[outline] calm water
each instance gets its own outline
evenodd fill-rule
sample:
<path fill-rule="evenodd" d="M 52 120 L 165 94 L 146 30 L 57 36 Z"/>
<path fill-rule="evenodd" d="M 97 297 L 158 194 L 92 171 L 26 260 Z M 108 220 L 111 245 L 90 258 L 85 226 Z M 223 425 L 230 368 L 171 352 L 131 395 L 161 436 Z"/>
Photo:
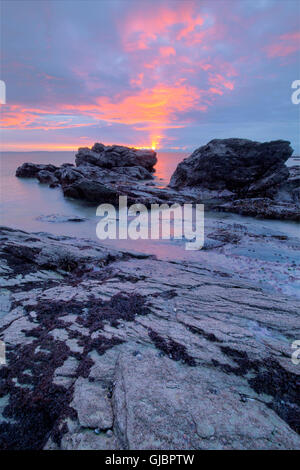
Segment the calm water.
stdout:
<path fill-rule="evenodd" d="M 64 163 L 74 163 L 74 152 L 2 152 L 0 156 L 0 224 L 32 231 L 48 231 L 53 233 L 95 238 L 95 226 L 98 220 L 95 215 L 95 207 L 88 207 L 83 203 L 69 200 L 64 198 L 60 189 L 53 189 L 43 184 L 38 183 L 36 179 L 21 179 L 15 177 L 16 168 L 25 162 L 40 163 L 51 163 L 58 166 Z M 162 186 L 166 185 L 177 165 L 186 155 L 182 153 L 160 153 L 155 175 L 158 184 Z M 71 216 L 74 215 L 87 218 L 89 221 L 76 224 L 67 222 L 55 224 L 38 220 L 38 216 L 56 214 Z"/>
<path fill-rule="evenodd" d="M 33 232 L 44 232 L 96 239 L 96 226 L 99 219 L 95 213 L 95 207 L 88 207 L 83 203 L 66 199 L 59 188 L 52 189 L 34 179 L 20 179 L 15 177 L 16 168 L 24 162 L 61 164 L 66 162 L 74 163 L 74 152 L 3 152 L 0 156 L 0 224 Z M 298 246 L 283 250 L 271 237 L 268 244 L 254 237 L 241 243 L 237 246 L 228 245 L 228 247 L 215 250 L 193 252 L 184 250 L 184 242 L 180 241 L 122 240 L 101 242 L 115 247 L 156 254 L 159 258 L 188 259 L 202 262 L 209 269 L 227 271 L 236 277 L 260 283 L 263 287 L 270 288 L 294 295 L 300 293 L 300 274 L 294 266 L 300 264 Z M 279 221 L 261 221 L 254 218 L 228 214 L 207 213 L 205 219 L 205 234 L 220 228 L 226 228 L 235 231 L 234 224 L 243 224 L 252 233 L 268 235 L 284 234 L 299 241 L 299 224 Z M 155 176 L 158 185 L 163 186 L 169 182 L 171 176 L 177 165 L 187 154 L 179 152 L 159 152 Z M 53 214 L 84 217 L 86 220 L 80 223 L 68 222 L 53 223 L 39 219 L 40 216 L 48 216 Z M 287 165 L 294 165 L 299 163 L 291 159 Z"/>

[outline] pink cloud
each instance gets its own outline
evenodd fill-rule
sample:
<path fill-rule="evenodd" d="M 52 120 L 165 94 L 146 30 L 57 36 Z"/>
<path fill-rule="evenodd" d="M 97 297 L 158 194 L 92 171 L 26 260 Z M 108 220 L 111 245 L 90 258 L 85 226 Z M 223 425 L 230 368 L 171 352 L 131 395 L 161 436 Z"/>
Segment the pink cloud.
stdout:
<path fill-rule="evenodd" d="M 284 57 L 294 53 L 300 50 L 300 32 L 292 32 L 285 34 L 281 35 L 273 44 L 268 45 L 265 49 L 267 53 L 268 57 L 272 58 L 277 57 Z"/>
<path fill-rule="evenodd" d="M 176 52 L 174 48 L 170 46 L 166 46 L 164 47 L 160 47 L 159 52 L 160 50 L 160 55 L 163 57 L 168 57 L 173 55 L 174 57 L 176 54 Z"/>

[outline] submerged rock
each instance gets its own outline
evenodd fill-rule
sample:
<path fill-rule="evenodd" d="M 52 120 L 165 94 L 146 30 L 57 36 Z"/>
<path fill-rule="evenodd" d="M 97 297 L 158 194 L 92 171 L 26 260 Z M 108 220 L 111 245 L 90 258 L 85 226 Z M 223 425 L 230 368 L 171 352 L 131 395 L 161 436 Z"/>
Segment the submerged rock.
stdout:
<path fill-rule="evenodd" d="M 40 220 L 40 221 L 53 223 L 72 222 L 82 222 L 88 219 L 74 215 L 67 216 L 69 215 L 53 214 L 49 214 L 51 215 L 42 215 L 37 217 L 36 220 Z"/>

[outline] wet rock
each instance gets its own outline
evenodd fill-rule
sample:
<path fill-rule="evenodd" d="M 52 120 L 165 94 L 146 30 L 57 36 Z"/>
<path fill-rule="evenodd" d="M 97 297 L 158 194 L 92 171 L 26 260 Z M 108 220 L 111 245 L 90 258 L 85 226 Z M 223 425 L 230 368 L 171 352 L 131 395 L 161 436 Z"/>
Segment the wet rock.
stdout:
<path fill-rule="evenodd" d="M 215 206 L 215 209 L 225 212 L 229 212 L 266 219 L 274 219 L 285 220 L 300 221 L 300 215 L 299 204 L 295 204 L 287 202 L 274 201 L 268 198 L 247 198 L 243 199 L 240 199 Z"/>
<path fill-rule="evenodd" d="M 300 166 L 289 167 L 289 175 L 287 180 L 281 185 L 275 198 L 277 201 L 294 203 L 299 205 L 300 201 Z"/>
<path fill-rule="evenodd" d="M 59 181 L 58 180 L 52 172 L 46 170 L 42 170 L 38 172 L 36 176 L 40 183 L 46 183 L 53 186 L 56 185 L 58 185 Z"/>
<path fill-rule="evenodd" d="M 36 220 L 39 220 L 45 222 L 55 223 L 72 222 L 82 222 L 86 220 L 86 218 L 81 217 L 74 215 L 69 215 L 52 214 L 48 215 L 42 215 L 37 217 Z"/>
<path fill-rule="evenodd" d="M 117 198 L 118 194 L 117 192 L 109 188 L 103 184 L 98 182 L 85 179 L 80 179 L 82 180 L 77 181 L 70 185 L 63 187 L 64 196 L 69 197 L 76 199 L 86 200 L 86 201 L 94 203 L 100 203 L 107 202 L 112 203 L 117 202 Z"/>
<path fill-rule="evenodd" d="M 51 164 L 40 164 L 28 163 L 24 163 L 19 167 L 17 168 L 16 172 L 16 176 L 19 177 L 36 177 L 39 172 L 42 171 L 46 171 L 51 173 L 55 172 L 58 168 L 55 166 Z"/>
<path fill-rule="evenodd" d="M 6 342 L 7 366 L 0 367 L 0 449 L 151 449 L 155 450 L 208 449 L 298 449 L 300 444 L 299 430 L 300 406 L 297 390 L 299 382 L 299 367 L 291 362 L 291 344 L 300 334 L 299 301 L 276 293 L 269 294 L 250 284 L 212 273 L 195 261 L 173 262 L 107 249 L 96 242 L 44 234 L 32 234 L 7 228 L 0 228 L 0 283 L 7 286 L 0 293 L 4 306 L 0 319 L 0 339 Z M 221 228 L 210 233 L 224 242 L 229 241 L 227 232 Z M 30 287 L 26 286 L 26 277 L 30 275 Z"/>

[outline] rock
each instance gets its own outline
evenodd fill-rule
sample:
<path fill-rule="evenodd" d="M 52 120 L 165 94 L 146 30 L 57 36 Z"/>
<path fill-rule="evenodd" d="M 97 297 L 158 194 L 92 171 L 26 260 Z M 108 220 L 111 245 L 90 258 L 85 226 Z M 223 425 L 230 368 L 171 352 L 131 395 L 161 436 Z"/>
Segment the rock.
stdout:
<path fill-rule="evenodd" d="M 68 186 L 64 186 L 63 189 L 64 196 L 69 197 L 76 199 L 86 200 L 86 201 L 94 203 L 106 203 L 104 202 L 112 203 L 117 202 L 118 193 L 99 182 L 86 179 L 81 179 Z"/>
<path fill-rule="evenodd" d="M 71 405 L 77 412 L 80 425 L 84 427 L 93 428 L 104 430 L 111 428 L 113 424 L 113 416 L 110 401 L 107 397 L 107 393 L 98 382 L 91 382 L 81 377 L 77 379 L 75 384 L 73 401 Z"/>
<path fill-rule="evenodd" d="M 16 176 L 19 177 L 36 177 L 39 172 L 43 170 L 52 173 L 57 170 L 57 167 L 51 164 L 40 164 L 28 163 L 24 163 L 19 167 L 17 168 L 16 172 Z"/>
<path fill-rule="evenodd" d="M 295 203 L 299 205 L 300 199 L 300 166 L 288 167 L 289 173 L 288 179 L 280 186 L 278 191 L 275 197 L 276 200 L 284 202 L 291 202 Z"/>
<path fill-rule="evenodd" d="M 299 300 L 272 292 L 268 293 L 245 281 L 240 281 L 220 272 L 218 276 L 200 261 L 167 261 L 106 248 L 97 242 L 42 233 L 34 234 L 8 228 L 0 228 L 0 271 L 4 311 L 0 318 L 0 339 L 7 342 L 7 366 L 2 366 L 0 372 L 0 449 L 82 449 L 129 450 L 140 449 L 163 450 L 226 449 L 298 449 L 300 445 L 299 428 L 299 367 L 291 361 L 291 343 L 300 335 Z M 225 243 L 232 239 L 222 227 L 209 234 Z M 284 247 L 287 241 L 277 241 Z"/>
<path fill-rule="evenodd" d="M 82 178 L 82 173 L 78 171 L 73 167 L 65 166 L 61 166 L 60 168 L 55 171 L 54 176 L 60 181 L 61 185 L 67 185 L 73 183 L 78 180 Z"/>
<path fill-rule="evenodd" d="M 133 166 L 142 167 L 149 171 L 153 171 L 153 168 L 157 162 L 156 152 L 152 150 L 139 150 L 122 146 L 115 145 L 111 146 L 104 146 L 103 144 L 95 143 L 91 150 L 88 148 L 79 148 L 75 157 L 76 165 L 79 166 L 88 163 L 104 168 L 109 169 L 116 167 L 131 167 Z"/>
<path fill-rule="evenodd" d="M 200 200 L 206 203 L 213 209 L 260 217 L 287 220 L 299 220 L 299 208 L 297 204 L 300 192 L 299 187 L 299 174 L 293 169 L 289 169 L 285 166 L 285 162 L 293 153 L 288 141 L 276 141 L 261 143 L 243 139 L 216 139 L 211 141 L 206 145 L 195 150 L 192 155 L 179 164 L 171 178 L 170 187 L 180 190 L 187 188 L 194 190 Z"/>
<path fill-rule="evenodd" d="M 287 202 L 274 201 L 268 198 L 246 198 L 244 199 L 240 199 L 215 206 L 214 209 L 225 212 L 237 213 L 243 215 L 267 219 L 276 219 L 283 220 L 300 221 L 300 215 L 299 204 L 295 204 Z"/>
<path fill-rule="evenodd" d="M 255 194 L 265 192 L 270 188 L 274 191 L 274 186 L 281 184 L 289 177 L 284 163 L 293 153 L 289 142 L 283 140 L 261 143 L 243 139 L 231 138 L 229 139 L 216 139 L 194 151 L 192 155 L 179 164 L 171 177 L 170 186 L 174 188 L 191 187 L 201 187 L 213 190 L 222 190 L 226 189 L 240 195 L 247 196 L 248 192 Z"/>
<path fill-rule="evenodd" d="M 52 172 L 45 170 L 40 170 L 37 174 L 36 176 L 40 183 L 47 183 L 52 185 L 53 186 L 58 185 L 59 181 L 58 180 Z"/>
<path fill-rule="evenodd" d="M 208 208 L 262 217 L 289 220 L 298 220 L 299 216 L 298 202 L 300 197 L 299 180 L 299 172 L 294 168 L 288 169 L 284 163 L 293 152 L 288 142 L 280 140 L 271 142 L 261 143 L 243 139 L 215 139 L 197 150 L 188 158 L 179 164 L 172 177 L 169 186 L 164 188 L 158 187 L 156 182 L 152 183 L 154 167 L 157 161 L 156 154 L 153 150 L 140 150 L 117 145 L 107 146 L 96 142 L 92 148 L 79 148 L 76 158 L 76 168 L 71 164 L 63 164 L 59 169 L 53 165 L 39 165 L 25 163 L 17 169 L 17 176 L 35 176 L 42 182 L 48 182 L 51 187 L 61 186 L 64 196 L 89 202 L 90 204 L 115 203 L 120 195 L 127 195 L 129 204 L 143 204 L 149 207 L 153 204 L 194 203 L 205 203 Z"/>
<path fill-rule="evenodd" d="M 36 220 L 38 220 L 44 222 L 56 223 L 71 222 L 82 222 L 86 220 L 86 218 L 75 216 L 77 215 L 69 215 L 71 216 L 65 215 L 55 214 L 51 214 L 49 215 L 42 215 L 37 217 Z"/>

